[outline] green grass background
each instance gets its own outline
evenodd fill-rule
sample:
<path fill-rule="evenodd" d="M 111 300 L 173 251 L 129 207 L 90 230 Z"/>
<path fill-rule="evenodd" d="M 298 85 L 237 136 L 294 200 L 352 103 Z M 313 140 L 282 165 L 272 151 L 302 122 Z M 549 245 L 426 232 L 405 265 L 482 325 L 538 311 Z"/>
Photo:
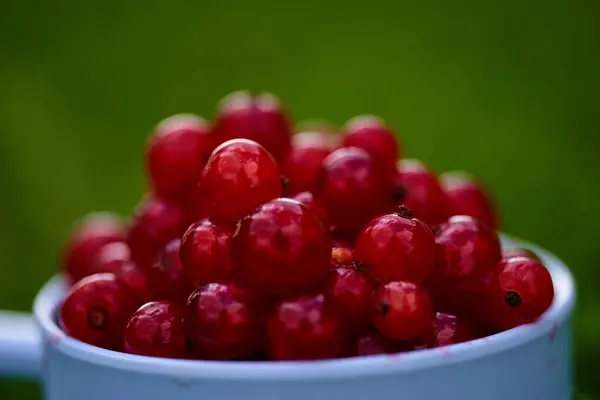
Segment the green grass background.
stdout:
<path fill-rule="evenodd" d="M 159 119 L 176 112 L 194 112 L 211 118 L 216 100 L 235 89 L 271 90 L 280 96 L 296 119 L 326 117 L 338 125 L 357 113 L 376 113 L 386 118 L 398 131 L 407 156 L 422 158 L 439 171 L 458 168 L 470 170 L 493 187 L 502 210 L 504 230 L 550 248 L 571 266 L 578 280 L 579 298 L 576 325 L 577 388 L 589 398 L 600 398 L 596 364 L 600 357 L 600 291 L 600 253 L 597 212 L 600 194 L 598 113 L 600 104 L 600 2 L 589 0 L 476 1 L 472 0 L 410 2 L 305 0 L 301 2 L 265 0 L 243 1 L 79 1 L 5 0 L 0 3 L 0 308 L 28 309 L 36 290 L 58 269 L 58 252 L 72 221 L 91 210 L 109 209 L 128 215 L 144 189 L 141 153 L 148 132 Z M 0 399 L 39 399 L 38 389 L 32 384 L 0 381 Z"/>

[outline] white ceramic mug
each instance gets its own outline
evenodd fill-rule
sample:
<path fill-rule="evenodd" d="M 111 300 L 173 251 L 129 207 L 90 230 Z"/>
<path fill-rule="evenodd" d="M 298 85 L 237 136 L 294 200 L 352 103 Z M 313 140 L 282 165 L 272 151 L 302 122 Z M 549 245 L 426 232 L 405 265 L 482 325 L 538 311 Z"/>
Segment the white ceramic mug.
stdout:
<path fill-rule="evenodd" d="M 540 255 L 552 274 L 556 295 L 551 307 L 538 322 L 474 341 L 445 347 L 392 355 L 381 355 L 357 358 L 309 362 L 225 362 L 161 359 L 119 353 L 91 346 L 66 336 L 56 324 L 55 315 L 66 289 L 61 278 L 54 278 L 42 288 L 35 300 L 33 316 L 8 312 L 0 313 L 0 374 L 37 376 L 43 383 L 46 400 L 115 400 L 119 399 L 228 400 L 360 400 L 391 399 L 413 400 L 442 399 L 473 400 L 570 400 L 573 394 L 572 365 L 572 316 L 575 300 L 574 282 L 570 272 L 560 260 L 543 250 L 531 245 L 526 245 Z M 522 243 L 503 237 L 504 247 L 513 247 Z"/>

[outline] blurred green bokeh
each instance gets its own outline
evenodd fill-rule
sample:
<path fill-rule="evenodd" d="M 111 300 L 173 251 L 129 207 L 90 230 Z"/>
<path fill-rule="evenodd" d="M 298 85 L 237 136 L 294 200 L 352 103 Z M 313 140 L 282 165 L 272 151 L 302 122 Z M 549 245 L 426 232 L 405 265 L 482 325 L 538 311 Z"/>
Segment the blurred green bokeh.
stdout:
<path fill-rule="evenodd" d="M 159 119 L 177 112 L 192 112 L 211 118 L 217 100 L 229 92 L 241 88 L 272 91 L 281 97 L 296 120 L 324 116 L 338 125 L 359 112 L 382 115 L 398 130 L 407 156 L 422 158 L 437 170 L 466 169 L 480 177 L 494 190 L 503 214 L 503 230 L 538 243 L 556 253 L 571 266 L 578 280 L 579 297 L 576 324 L 577 388 L 589 398 L 600 398 L 596 364 L 600 357 L 600 292 L 594 287 L 600 279 L 600 246 L 596 243 L 600 190 L 598 110 L 600 103 L 600 3 L 591 0 L 469 1 L 442 2 L 360 1 L 333 2 L 322 0 L 283 2 L 268 0 L 208 2 L 162 1 L 79 1 L 5 0 L 0 3 L 0 210 L 0 308 L 28 309 L 37 289 L 58 269 L 57 254 L 73 220 L 91 210 L 109 209 L 128 215 L 143 191 L 142 149 L 148 132 Z M 39 398 L 36 386 L 0 380 L 0 399 Z"/>

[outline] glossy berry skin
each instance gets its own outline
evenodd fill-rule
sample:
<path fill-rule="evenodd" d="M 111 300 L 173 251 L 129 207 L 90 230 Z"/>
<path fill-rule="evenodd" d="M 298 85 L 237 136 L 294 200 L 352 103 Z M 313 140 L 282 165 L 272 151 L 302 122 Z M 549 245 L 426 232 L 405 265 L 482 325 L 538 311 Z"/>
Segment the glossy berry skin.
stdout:
<path fill-rule="evenodd" d="M 273 156 L 278 163 L 282 163 L 289 152 L 292 131 L 287 114 L 281 106 L 279 101 L 273 94 L 265 93 L 253 95 L 245 91 L 239 91 L 231 94 L 224 98 L 219 106 L 218 113 L 213 129 L 215 135 L 221 143 L 231 139 L 244 138 L 257 142 L 266 148 Z"/>
<path fill-rule="evenodd" d="M 244 358 L 253 355 L 260 346 L 264 333 L 264 320 L 266 312 L 262 303 L 252 292 L 236 284 L 224 282 L 222 283 L 211 283 L 197 288 L 189 297 L 184 316 L 184 322 L 188 338 L 192 343 L 192 352 L 195 357 L 203 359 L 230 360 Z"/>
<path fill-rule="evenodd" d="M 106 212 L 89 214 L 77 223 L 67 240 L 63 252 L 63 267 L 72 282 L 76 282 L 85 277 L 95 273 L 94 266 L 96 256 L 99 250 L 106 244 L 117 242 L 121 242 L 125 240 L 125 228 L 119 217 L 114 214 Z"/>
<path fill-rule="evenodd" d="M 501 259 L 501 248 L 498 235 L 480 222 L 469 216 L 452 216 L 446 224 L 442 225 L 436 238 L 437 249 L 435 266 L 426 284 L 435 300 L 437 310 L 447 312 L 469 312 L 476 302 L 476 297 L 481 289 L 482 281 Z"/>
<path fill-rule="evenodd" d="M 128 233 L 127 242 L 131 251 L 131 259 L 144 269 L 152 265 L 161 249 L 171 240 L 180 236 L 186 228 L 184 211 L 182 207 L 176 203 L 155 197 L 152 197 L 145 200 L 138 208 L 131 222 Z"/>
<path fill-rule="evenodd" d="M 541 260 L 537 254 L 533 251 L 529 249 L 523 248 L 514 248 L 516 249 L 505 250 L 502 255 L 502 259 L 505 260 L 516 257 L 521 257 L 530 258 L 534 260 L 541 261 Z"/>
<path fill-rule="evenodd" d="M 354 256 L 357 261 L 363 263 L 366 270 L 377 280 L 381 282 L 396 280 L 405 280 L 417 282 L 422 282 L 431 272 L 435 259 L 436 246 L 433 234 L 428 226 L 419 220 L 412 217 L 405 208 L 396 213 L 388 214 L 374 219 L 367 225 L 358 238 Z"/>
<path fill-rule="evenodd" d="M 244 139 L 235 139 L 224 143 L 216 149 L 210 157 L 201 179 L 197 194 L 194 200 L 194 215 L 202 217 L 211 216 L 209 217 L 235 222 L 251 212 L 261 204 L 281 196 L 282 192 L 282 178 L 277 164 L 270 154 L 258 143 Z"/>
<path fill-rule="evenodd" d="M 343 130 L 341 146 L 346 147 L 357 147 L 364 150 L 386 170 L 393 171 L 395 167 L 396 162 L 401 156 L 399 148 L 399 144 L 393 131 L 382 119 L 372 115 L 360 115 L 349 120 Z"/>
<path fill-rule="evenodd" d="M 173 239 L 160 251 L 155 261 L 150 268 L 147 269 L 148 276 L 152 292 L 157 299 L 172 301 L 183 305 L 194 288 L 194 286 L 185 279 L 183 267 L 180 255 L 181 243 L 181 239 Z"/>
<path fill-rule="evenodd" d="M 346 326 L 353 332 L 365 332 L 369 326 L 369 301 L 374 289 L 374 285 L 371 278 L 364 272 L 354 268 L 338 268 L 331 271 L 329 279 L 325 291 L 325 299 L 340 315 Z"/>
<path fill-rule="evenodd" d="M 130 318 L 124 332 L 124 346 L 127 353 L 153 357 L 172 358 L 184 358 L 186 351 L 186 338 L 183 323 L 183 308 L 176 304 L 164 301 L 148 302 L 137 310 Z"/>
<path fill-rule="evenodd" d="M 372 332 L 361 337 L 354 342 L 352 347 L 350 356 L 365 356 L 387 354 L 392 354 L 405 352 L 411 349 L 410 345 L 405 342 L 396 341 L 386 337 L 377 332 Z"/>
<path fill-rule="evenodd" d="M 234 227 L 230 224 L 226 222 L 218 222 L 212 219 L 203 219 L 190 226 L 182 238 L 181 249 L 181 260 L 183 267 L 183 274 L 188 283 L 196 287 L 202 285 L 227 278 L 231 270 L 231 262 L 230 257 L 231 241 Z"/>
<path fill-rule="evenodd" d="M 306 191 L 304 192 L 300 192 L 290 198 L 297 201 L 316 214 L 326 228 L 329 228 L 330 224 L 329 218 L 326 210 L 324 205 L 320 199 L 315 197 L 311 192 Z"/>
<path fill-rule="evenodd" d="M 296 201 L 282 198 L 273 200 L 262 205 L 241 221 L 232 241 L 232 258 L 235 277 L 246 283 L 258 292 L 265 295 L 294 295 L 318 286 L 326 281 L 329 268 L 331 245 L 330 237 L 317 215 Z"/>
<path fill-rule="evenodd" d="M 493 230 L 498 230 L 498 218 L 497 211 L 491 196 L 485 187 L 465 172 L 457 171 L 446 173 L 440 176 L 440 181 L 448 199 L 449 208 L 451 215 L 469 215 L 480 221 Z"/>
<path fill-rule="evenodd" d="M 441 186 L 435 173 L 421 162 L 416 160 L 410 160 L 406 159 L 397 162 L 397 169 L 394 180 L 394 189 L 393 198 L 396 203 L 404 205 L 411 210 L 415 218 L 419 219 L 431 226 L 445 222 L 450 215 L 448 200 L 444 191 Z"/>
<path fill-rule="evenodd" d="M 296 133 L 292 138 L 292 148 L 285 161 L 283 170 L 284 174 L 289 181 L 289 185 L 286 192 L 287 195 L 293 195 L 301 192 L 313 190 L 322 162 L 336 147 L 336 142 L 333 135 L 325 133 L 309 131 Z"/>
<path fill-rule="evenodd" d="M 319 175 L 314 193 L 316 197 L 322 200 L 333 225 L 340 231 L 349 235 L 358 234 L 362 229 L 372 218 L 385 212 L 389 205 L 387 201 L 391 184 L 378 168 L 371 157 L 362 149 L 351 147 L 337 149 L 324 159 Z"/>
<path fill-rule="evenodd" d="M 154 194 L 159 197 L 177 200 L 185 199 L 195 187 L 199 180 L 205 163 L 215 146 L 213 136 L 209 134 L 209 128 L 204 120 L 196 116 L 188 114 L 179 114 L 170 117 L 159 123 L 148 142 L 145 158 L 146 168 L 149 175 L 150 185 Z"/>
<path fill-rule="evenodd" d="M 112 242 L 101 247 L 93 257 L 90 263 L 90 271 L 94 273 L 117 273 L 122 264 L 129 262 L 131 258 L 131 253 L 128 245 L 124 242 Z"/>
<path fill-rule="evenodd" d="M 138 301 L 138 305 L 141 305 L 154 299 L 154 295 L 148 275 L 148 272 L 139 267 L 131 261 L 128 261 L 121 264 L 116 270 L 115 274 L 119 283 L 133 295 Z"/>
<path fill-rule="evenodd" d="M 61 328 L 67 335 L 89 344 L 112 350 L 120 350 L 122 346 L 122 333 L 129 316 L 137 309 L 136 299 L 130 295 L 128 291 L 120 285 L 114 274 L 107 273 L 92 275 L 82 279 L 73 286 L 67 295 L 61 307 L 59 320 Z"/>
<path fill-rule="evenodd" d="M 501 261 L 486 279 L 483 294 L 483 300 L 480 304 L 478 316 L 487 327 L 497 330 L 506 330 L 524 324 L 534 322 L 551 306 L 554 296 L 554 289 L 551 275 L 542 263 L 534 259 L 523 257 L 515 257 Z"/>
<path fill-rule="evenodd" d="M 431 299 L 426 289 L 419 284 L 405 281 L 394 281 L 381 285 L 373 294 L 370 305 L 371 321 L 378 331 L 387 337 L 395 340 L 404 341 L 414 340 L 427 331 L 432 326 L 435 315 Z"/>
<path fill-rule="evenodd" d="M 309 360 L 333 358 L 340 356 L 343 350 L 343 345 L 345 338 L 343 325 L 335 312 L 326 304 L 324 295 L 320 294 L 300 297 L 292 300 L 283 301 L 276 305 L 268 320 L 267 327 L 267 348 L 270 360 Z"/>
<path fill-rule="evenodd" d="M 433 327 L 433 340 L 432 347 L 438 347 L 465 342 L 467 341 L 476 339 L 482 336 L 480 331 L 470 319 L 464 316 L 456 316 L 451 314 L 437 313 L 436 316 Z"/>

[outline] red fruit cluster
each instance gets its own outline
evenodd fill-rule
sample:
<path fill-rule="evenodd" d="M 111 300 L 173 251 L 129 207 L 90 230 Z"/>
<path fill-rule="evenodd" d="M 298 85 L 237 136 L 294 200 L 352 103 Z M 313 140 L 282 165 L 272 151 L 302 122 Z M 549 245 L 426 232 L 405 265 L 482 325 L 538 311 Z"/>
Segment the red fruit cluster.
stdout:
<path fill-rule="evenodd" d="M 221 360 L 291 360 L 347 357 L 408 351 L 454 344 L 534 321 L 550 306 L 554 296 L 551 276 L 539 258 L 527 249 L 512 249 L 503 254 L 497 233 L 498 219 L 494 204 L 483 185 L 464 173 L 448 173 L 440 176 L 420 161 L 401 159 L 401 148 L 393 128 L 377 117 L 364 115 L 349 120 L 339 136 L 320 126 L 293 128 L 279 101 L 273 95 L 236 92 L 223 101 L 212 124 L 192 115 L 176 115 L 159 123 L 148 141 L 145 155 L 149 191 L 126 223 L 111 213 L 90 214 L 73 229 L 64 249 L 64 271 L 73 284 L 60 310 L 59 322 L 66 334 L 93 345 L 145 356 Z"/>

